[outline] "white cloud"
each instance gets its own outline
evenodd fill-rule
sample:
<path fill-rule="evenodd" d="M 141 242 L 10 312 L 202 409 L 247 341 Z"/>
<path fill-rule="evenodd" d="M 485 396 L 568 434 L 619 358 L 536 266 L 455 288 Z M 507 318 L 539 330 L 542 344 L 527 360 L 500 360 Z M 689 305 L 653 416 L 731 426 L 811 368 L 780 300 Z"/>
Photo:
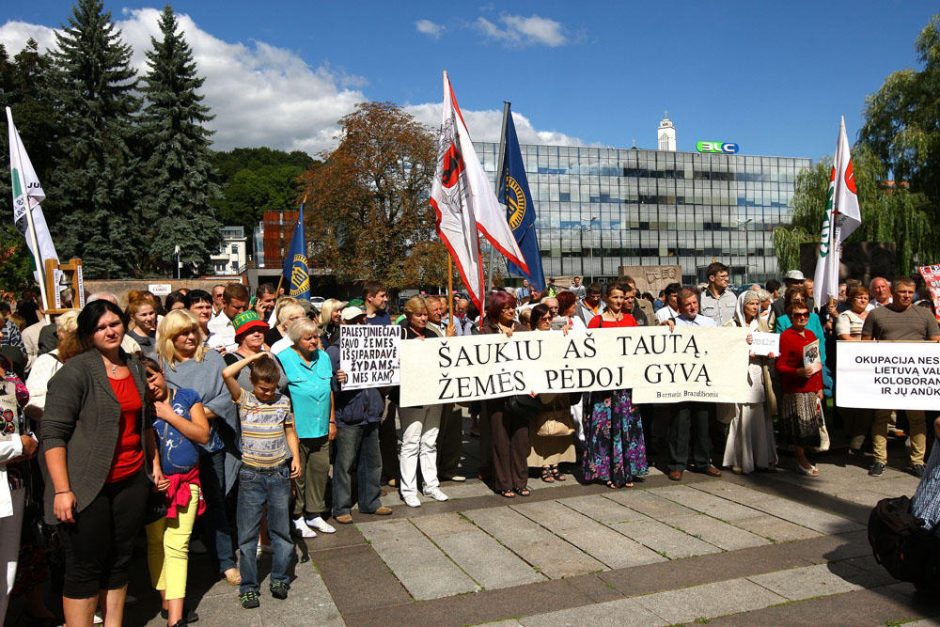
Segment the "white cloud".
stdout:
<path fill-rule="evenodd" d="M 569 42 L 562 25 L 557 21 L 535 15 L 528 17 L 517 15 L 503 15 L 499 19 L 503 26 L 501 27 L 495 23 L 481 16 L 475 21 L 475 26 L 487 37 L 511 45 L 519 46 L 540 45 L 551 47 L 562 46 Z"/>
<path fill-rule="evenodd" d="M 193 52 L 199 74 L 206 78 L 202 91 L 214 117 L 208 126 L 215 131 L 213 142 L 216 149 L 264 146 L 287 150 L 303 150 L 312 155 L 336 147 L 340 134 L 339 120 L 368 98 L 362 90 L 367 83 L 365 78 L 347 75 L 333 70 L 327 62 L 314 69 L 295 52 L 260 41 L 229 43 L 199 28 L 188 15 L 178 15 L 178 21 Z M 125 42 L 133 47 L 132 64 L 142 76 L 146 70 L 145 52 L 150 49 L 150 37 L 159 37 L 158 9 L 127 10 L 116 22 Z M 55 45 L 54 28 L 20 22 L 8 22 L 0 26 L 0 39 L 11 57 L 24 47 L 29 37 L 36 39 L 43 51 Z M 501 128 L 501 110 L 473 111 L 463 110 L 474 139 L 498 142 Z M 530 144 L 582 145 L 578 139 L 553 131 L 539 131 L 522 115 L 515 113 L 514 118 L 520 142 Z M 440 102 L 408 106 L 404 109 L 436 132 L 440 122 Z"/>
<path fill-rule="evenodd" d="M 422 19 L 417 21 L 415 25 L 418 32 L 429 36 L 434 39 L 440 39 L 446 29 L 443 25 L 439 24 L 427 19 Z"/>
<path fill-rule="evenodd" d="M 513 120 L 520 143 L 567 146 L 582 146 L 587 144 L 579 139 L 556 131 L 539 131 L 531 123 L 529 119 L 517 112 L 513 112 Z M 502 110 L 470 111 L 462 108 L 461 111 L 474 141 L 499 142 L 502 126 Z M 441 122 L 441 103 L 405 106 L 405 110 L 419 122 L 436 132 Z"/>

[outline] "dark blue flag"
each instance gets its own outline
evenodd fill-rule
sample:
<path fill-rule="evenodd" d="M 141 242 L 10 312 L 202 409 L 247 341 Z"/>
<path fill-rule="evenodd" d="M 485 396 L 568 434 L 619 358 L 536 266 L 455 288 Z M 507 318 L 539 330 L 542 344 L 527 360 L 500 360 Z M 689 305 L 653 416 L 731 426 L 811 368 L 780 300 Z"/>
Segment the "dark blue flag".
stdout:
<path fill-rule="evenodd" d="M 303 216 L 304 203 L 302 203 L 299 210 L 298 220 L 292 238 L 290 247 L 284 260 L 283 271 L 283 277 L 287 294 L 295 298 L 310 299 L 310 287 Z"/>
<path fill-rule="evenodd" d="M 503 169 L 500 176 L 498 198 L 506 205 L 507 219 L 530 272 L 526 273 L 511 262 L 507 262 L 509 273 L 526 277 L 534 288 L 542 291 L 545 287 L 545 282 L 540 251 L 537 237 L 535 208 L 530 193 L 520 148 L 511 114 L 507 109 L 508 118 L 507 122 L 505 151 Z"/>

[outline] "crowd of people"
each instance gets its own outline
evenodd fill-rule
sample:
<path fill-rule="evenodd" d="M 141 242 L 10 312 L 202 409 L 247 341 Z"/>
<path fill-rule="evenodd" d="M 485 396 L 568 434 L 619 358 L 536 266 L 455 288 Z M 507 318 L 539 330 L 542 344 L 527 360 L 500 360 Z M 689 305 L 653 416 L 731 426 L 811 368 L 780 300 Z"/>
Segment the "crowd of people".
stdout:
<path fill-rule="evenodd" d="M 911 279 L 848 281 L 839 299 L 814 304 L 811 283 L 799 272 L 733 293 L 727 265 L 709 265 L 704 286 L 667 285 L 658 296 L 639 292 L 632 278 L 585 286 L 577 276 L 566 289 L 549 280 L 544 292 L 531 285 L 490 291 L 481 312 L 466 298 L 456 298 L 452 316 L 444 296 L 418 294 L 393 315 L 386 286 L 368 281 L 354 301 L 327 299 L 318 310 L 263 283 L 252 293 L 240 282 L 174 292 L 162 301 L 149 292 L 91 294 L 86 305 L 45 322 L 41 305 L 29 298 L 0 307 L 0 364 L 4 376 L 0 453 L 0 618 L 12 596 L 22 596 L 26 614 L 41 623 L 56 617 L 44 603 L 43 589 L 61 590 L 63 614 L 69 626 L 122 623 L 134 539 L 145 529 L 149 571 L 169 626 L 184 625 L 199 618 L 185 603 L 188 557 L 192 542 L 203 541 L 220 577 L 236 588 L 243 608 L 258 608 L 261 602 L 257 557 L 264 549 L 273 553 L 269 592 L 274 599 L 287 599 L 295 538 L 313 539 L 361 516 L 391 516 L 380 497 L 395 488 L 408 508 L 448 499 L 445 482 L 462 482 L 473 472 L 504 499 L 528 498 L 532 481 L 598 483 L 612 490 L 628 489 L 644 479 L 654 462 L 675 482 L 691 471 L 711 475 L 776 471 L 782 450 L 792 454 L 796 471 L 813 478 L 821 473 L 810 458 L 830 445 L 829 429 L 844 428 L 851 456 L 871 455 L 870 476 L 886 471 L 888 436 L 909 436 L 909 471 L 923 480 L 914 505 L 933 528 L 940 519 L 940 449 L 936 445 L 926 463 L 928 416 L 922 411 L 852 410 L 832 408 L 835 341 L 940 340 L 940 330 L 929 299 L 916 300 Z M 339 332 L 344 325 L 400 325 L 403 342 L 479 334 L 562 333 L 587 329 L 665 325 L 673 328 L 735 326 L 753 333 L 779 333 L 779 353 L 751 354 L 747 369 L 748 399 L 737 404 L 635 404 L 629 388 L 586 393 L 524 394 L 459 405 L 398 406 L 398 387 L 344 390 L 347 374 L 340 366 Z M 480 468 L 462 465 L 464 411 L 470 413 L 470 436 L 479 437 Z M 819 360 L 806 364 L 807 346 L 818 349 Z M 940 418 L 930 414 L 935 439 L 940 437 Z"/>

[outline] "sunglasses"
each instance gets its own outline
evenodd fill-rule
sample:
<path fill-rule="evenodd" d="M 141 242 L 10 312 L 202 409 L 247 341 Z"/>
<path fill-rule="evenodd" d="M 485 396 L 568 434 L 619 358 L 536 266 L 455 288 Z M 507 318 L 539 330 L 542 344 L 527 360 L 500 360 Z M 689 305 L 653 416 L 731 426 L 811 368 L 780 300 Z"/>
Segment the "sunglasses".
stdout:
<path fill-rule="evenodd" d="M 796 312 L 791 314 L 791 318 L 807 318 L 809 317 L 809 313 L 807 312 Z"/>

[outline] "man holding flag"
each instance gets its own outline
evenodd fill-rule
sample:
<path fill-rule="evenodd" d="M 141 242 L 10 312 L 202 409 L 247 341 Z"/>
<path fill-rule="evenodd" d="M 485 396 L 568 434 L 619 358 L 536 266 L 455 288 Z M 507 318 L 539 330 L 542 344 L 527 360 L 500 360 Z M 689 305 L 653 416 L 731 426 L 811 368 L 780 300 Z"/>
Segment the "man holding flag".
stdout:
<path fill-rule="evenodd" d="M 500 174 L 498 196 L 506 206 L 507 219 L 516 242 L 527 263 L 528 271 L 524 271 L 510 261 L 507 266 L 510 273 L 525 276 L 534 290 L 541 291 L 545 290 L 545 283 L 537 235 L 535 209 L 529 189 L 520 147 L 511 114 L 509 102 L 504 109 L 505 147 L 502 170 Z"/>
<path fill-rule="evenodd" d="M 304 215 L 305 197 L 299 208 L 298 220 L 292 238 L 290 247 L 284 259 L 282 280 L 286 285 L 286 294 L 298 299 L 310 300 L 310 285 L 306 249 L 306 244 L 304 224 Z"/>

